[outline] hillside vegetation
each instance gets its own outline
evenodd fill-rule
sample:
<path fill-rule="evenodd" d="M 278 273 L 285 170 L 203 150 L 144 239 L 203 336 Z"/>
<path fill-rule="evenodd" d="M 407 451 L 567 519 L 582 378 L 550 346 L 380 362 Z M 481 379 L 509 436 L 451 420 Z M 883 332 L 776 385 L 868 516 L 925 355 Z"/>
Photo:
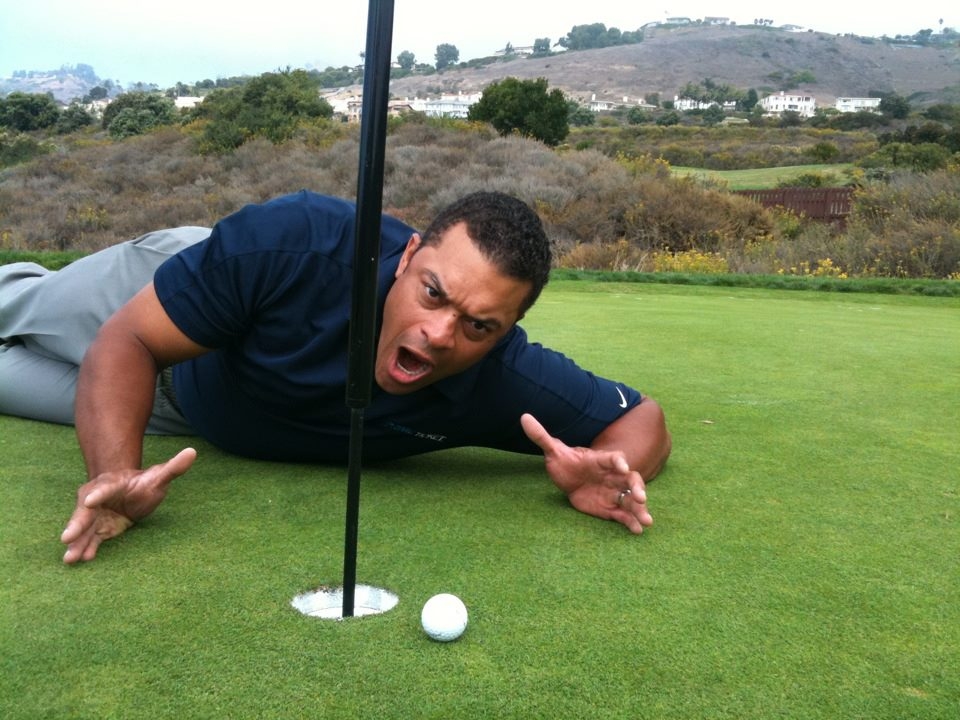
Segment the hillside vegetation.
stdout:
<path fill-rule="evenodd" d="M 521 197 L 539 210 L 556 245 L 558 265 L 566 268 L 651 272 L 790 274 L 832 278 L 869 277 L 960 278 L 960 105 L 922 102 L 957 79 L 956 43 L 917 47 L 862 38 L 778 31 L 768 28 L 698 27 L 656 30 L 640 43 L 533 59 L 471 63 L 471 67 L 396 79 L 393 91 L 417 83 L 439 83 L 450 90 L 491 77 L 548 74 L 568 95 L 592 82 L 626 96 L 676 83 L 750 88 L 754 102 L 730 111 L 717 106 L 680 113 L 672 107 L 620 109 L 598 114 L 560 99 L 556 148 L 524 136 L 540 107 L 524 106 L 521 123 L 497 133 L 487 123 L 429 119 L 418 112 L 390 120 L 384 191 L 385 209 L 422 228 L 442 205 L 474 189 L 499 189 Z M 79 103 L 61 111 L 47 95 L 15 93 L 0 101 L 0 254 L 52 251 L 88 252 L 164 226 L 210 224 L 245 205 L 304 188 L 351 198 L 356 190 L 359 126 L 337 119 L 330 104 L 318 96 L 319 78 L 304 70 L 286 70 L 217 88 L 192 110 L 178 111 L 162 92 L 129 92 L 114 98 L 98 122 Z M 855 188 L 852 210 L 843 223 L 825 224 L 732 193 L 733 180 L 671 171 L 674 166 L 725 171 L 807 165 L 783 183 L 811 187 L 842 184 Z M 755 86 L 799 79 L 832 92 L 886 91 L 877 113 L 824 111 L 806 120 L 795 112 L 767 118 L 756 102 Z M 539 80 L 514 80 L 517 91 L 502 102 L 529 97 L 524 85 L 547 85 Z M 922 56 L 929 65 L 910 64 Z"/>
<path fill-rule="evenodd" d="M 891 172 L 884 181 L 863 183 L 845 228 L 816 223 L 781 210 L 766 209 L 714 182 L 674 176 L 668 163 L 648 155 L 610 157 L 594 149 L 551 149 L 536 141 L 515 136 L 500 137 L 487 125 L 428 120 L 417 116 L 392 123 L 388 139 L 383 208 L 417 227 L 424 227 L 439 207 L 476 188 L 501 190 L 518 196 L 538 209 L 556 246 L 560 267 L 664 272 L 781 273 L 835 277 L 956 278 L 960 265 L 960 174 L 956 167 L 931 173 Z M 355 196 L 359 149 L 357 126 L 323 120 L 301 126 L 294 138 L 277 145 L 263 138 L 249 140 L 228 155 L 203 155 L 196 152 L 203 122 L 169 127 L 117 141 L 89 129 L 63 138 L 58 151 L 3 171 L 0 177 L 0 250 L 27 252 L 41 250 L 94 250 L 159 228 L 180 225 L 208 225 L 245 205 L 304 188 L 346 197 Z"/>

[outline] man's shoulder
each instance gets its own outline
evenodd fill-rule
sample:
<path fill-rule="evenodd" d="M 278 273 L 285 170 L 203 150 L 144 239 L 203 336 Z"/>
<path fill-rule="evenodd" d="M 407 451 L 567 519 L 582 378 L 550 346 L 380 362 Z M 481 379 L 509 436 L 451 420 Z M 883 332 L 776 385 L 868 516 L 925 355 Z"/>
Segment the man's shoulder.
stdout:
<path fill-rule="evenodd" d="M 332 241 L 348 243 L 352 247 L 356 232 L 357 204 L 351 200 L 304 189 L 297 192 L 271 199 L 260 205 L 248 206 L 245 210 L 256 218 L 255 225 L 262 231 L 267 227 L 282 228 L 325 243 Z M 387 248 L 400 244 L 404 245 L 415 230 L 398 219 L 383 213 L 380 218 L 380 233 Z"/>

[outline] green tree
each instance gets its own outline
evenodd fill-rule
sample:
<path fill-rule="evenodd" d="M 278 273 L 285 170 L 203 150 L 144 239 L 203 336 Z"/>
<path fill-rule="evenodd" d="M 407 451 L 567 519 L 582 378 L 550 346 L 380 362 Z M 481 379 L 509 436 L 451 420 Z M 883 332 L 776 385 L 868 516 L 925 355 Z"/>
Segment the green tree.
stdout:
<path fill-rule="evenodd" d="M 397 63 L 400 67 L 402 69 L 407 71 L 412 70 L 415 65 L 415 55 L 410 51 L 403 51 L 397 55 Z"/>
<path fill-rule="evenodd" d="M 205 151 L 218 153 L 234 149 L 253 136 L 265 137 L 276 144 L 292 138 L 301 122 L 317 119 L 330 119 L 334 111 L 328 102 L 320 98 L 317 79 L 303 70 L 288 71 L 267 73 L 252 79 L 243 86 L 213 91 L 194 111 L 194 117 L 207 120 L 202 146 Z"/>
<path fill-rule="evenodd" d="M 568 115 L 568 122 L 570 126 L 580 127 L 591 126 L 595 124 L 596 118 L 595 113 L 588 108 L 575 101 L 567 101 Z"/>
<path fill-rule="evenodd" d="M 547 79 L 525 80 L 509 77 L 492 83 L 484 89 L 481 99 L 470 108 L 467 118 L 473 121 L 488 122 L 502 135 L 517 133 L 537 139 L 548 145 L 555 146 L 564 140 L 569 133 L 568 113 L 567 104 L 561 91 L 555 89 L 547 93 Z"/>
<path fill-rule="evenodd" d="M 679 124 L 681 119 L 680 113 L 671 109 L 657 117 L 655 124 L 659 126 L 670 126 Z"/>
<path fill-rule="evenodd" d="M 745 96 L 738 103 L 740 109 L 746 112 L 750 112 L 759 102 L 759 97 L 757 91 L 752 88 L 747 91 Z"/>
<path fill-rule="evenodd" d="M 48 94 L 35 94 L 19 92 L 12 92 L 4 99 L 0 100 L 0 126 L 4 126 L 20 132 L 28 132 L 53 127 L 58 121 L 60 114 L 59 107 L 54 99 Z"/>
<path fill-rule="evenodd" d="M 436 65 L 436 69 L 439 71 L 451 65 L 456 64 L 459 60 L 459 50 L 453 44 L 441 44 L 437 46 L 435 55 Z"/>
<path fill-rule="evenodd" d="M 827 141 L 823 141 L 814 145 L 808 152 L 818 163 L 831 163 L 840 151 L 835 143 Z"/>
<path fill-rule="evenodd" d="M 604 23 L 594 23 L 574 26 L 568 34 L 558 42 L 569 50 L 577 50 L 592 49 L 606 47 L 606 42 L 608 38 L 608 32 Z"/>
<path fill-rule="evenodd" d="M 626 114 L 626 119 L 628 124 L 635 125 L 644 124 L 650 122 L 651 118 L 649 113 L 642 108 L 635 106 L 629 109 Z"/>
<path fill-rule="evenodd" d="M 960 127 L 960 105 L 954 105 L 943 103 L 939 103 L 930 106 L 922 112 L 923 117 L 929 120 L 943 122 L 953 125 L 955 127 Z"/>
<path fill-rule="evenodd" d="M 785 110 L 780 115 L 779 126 L 784 128 L 793 127 L 800 127 L 803 123 L 803 118 L 799 112 L 790 110 Z"/>
<path fill-rule="evenodd" d="M 860 161 L 861 166 L 867 168 L 906 168 L 918 172 L 928 172 L 946 167 L 952 156 L 948 149 L 938 144 L 928 143 L 921 144 L 899 143 L 884 144 L 879 150 Z"/>
<path fill-rule="evenodd" d="M 910 112 L 910 106 L 907 99 L 895 93 L 888 93 L 881 98 L 878 109 L 881 114 L 888 118 L 901 119 L 906 118 Z"/>
<path fill-rule="evenodd" d="M 551 44 L 549 36 L 542 38 L 538 38 L 534 41 L 533 50 L 533 56 L 539 56 L 548 55 L 551 51 Z"/>
<path fill-rule="evenodd" d="M 101 124 L 113 137 L 125 137 L 144 133 L 158 126 L 173 124 L 177 118 L 176 108 L 172 100 L 156 93 L 138 92 L 120 94 L 104 110 Z M 117 118 L 121 118 L 116 126 L 111 126 Z"/>
<path fill-rule="evenodd" d="M 61 112 L 56 125 L 56 131 L 60 134 L 65 134 L 93 124 L 95 119 L 92 116 L 81 104 L 75 102 Z"/>
<path fill-rule="evenodd" d="M 854 112 L 841 113 L 830 118 L 830 127 L 840 130 L 852 130 L 868 128 L 874 128 L 888 123 L 888 119 L 882 115 L 866 110 L 861 110 Z"/>
<path fill-rule="evenodd" d="M 702 117 L 706 125 L 711 126 L 717 125 L 725 119 L 726 114 L 721 106 L 716 104 L 712 104 L 703 111 Z"/>
<path fill-rule="evenodd" d="M 593 23 L 573 26 L 569 33 L 557 42 L 569 50 L 580 50 L 600 48 L 641 42 L 644 34 L 640 30 L 623 32 L 615 27 L 608 28 L 602 23 Z"/>

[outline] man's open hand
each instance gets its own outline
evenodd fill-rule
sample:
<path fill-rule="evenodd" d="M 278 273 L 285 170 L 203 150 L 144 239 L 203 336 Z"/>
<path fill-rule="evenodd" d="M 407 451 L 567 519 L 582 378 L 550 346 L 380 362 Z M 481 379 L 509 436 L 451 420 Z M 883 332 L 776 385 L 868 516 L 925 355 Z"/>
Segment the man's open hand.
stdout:
<path fill-rule="evenodd" d="M 188 471 L 197 457 L 194 448 L 186 448 L 168 461 L 143 470 L 136 469 L 105 473 L 94 478 L 80 487 L 77 494 L 77 504 L 60 540 L 68 546 L 63 561 L 68 564 L 92 560 L 102 542 L 121 534 L 138 520 L 152 513 L 165 497 L 170 482 Z"/>
<path fill-rule="evenodd" d="M 566 493 L 571 503 L 577 510 L 600 518 L 614 520 L 624 525 L 633 533 L 642 533 L 643 528 L 652 524 L 653 520 L 647 509 L 644 480 L 638 472 L 632 471 L 623 452 L 569 446 L 551 435 L 530 413 L 521 416 L 521 425 L 528 438 L 543 450 L 547 472 L 557 487 Z"/>

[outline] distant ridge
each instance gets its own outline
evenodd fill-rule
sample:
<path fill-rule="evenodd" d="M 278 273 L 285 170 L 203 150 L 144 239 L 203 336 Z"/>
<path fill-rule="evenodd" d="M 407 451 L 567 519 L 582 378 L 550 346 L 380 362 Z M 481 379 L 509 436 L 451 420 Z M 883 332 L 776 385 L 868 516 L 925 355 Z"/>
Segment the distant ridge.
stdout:
<path fill-rule="evenodd" d="M 808 70 L 816 80 L 801 88 L 817 97 L 819 104 L 831 103 L 840 96 L 865 96 L 872 92 L 895 92 L 919 104 L 938 102 L 960 103 L 960 47 L 957 43 L 926 46 L 848 35 L 838 36 L 817 32 L 796 32 L 753 26 L 700 26 L 652 30 L 641 43 L 586 51 L 570 52 L 544 58 L 517 59 L 476 69 L 456 69 L 432 76 L 402 78 L 390 83 L 393 96 L 413 96 L 420 92 L 469 92 L 480 90 L 492 81 L 509 76 L 525 79 L 545 77 L 551 86 L 584 101 L 594 95 L 606 99 L 638 98 L 650 93 L 659 93 L 661 100 L 669 100 L 689 82 L 700 82 L 706 78 L 741 89 L 753 88 L 762 94 L 779 91 L 778 78 Z"/>
<path fill-rule="evenodd" d="M 493 81 L 511 76 L 523 79 L 546 78 L 551 88 L 559 88 L 574 99 L 637 100 L 649 94 L 659 94 L 661 100 L 671 100 L 687 83 L 709 80 L 744 90 L 754 88 L 762 95 L 781 90 L 784 77 L 804 71 L 815 80 L 795 89 L 814 95 L 821 106 L 833 103 L 837 97 L 896 92 L 918 106 L 940 102 L 960 104 L 960 45 L 955 41 L 923 46 L 902 41 L 815 32 L 795 32 L 778 28 L 740 25 L 647 28 L 642 43 L 591 50 L 561 53 L 546 58 L 519 58 L 470 69 L 450 69 L 438 74 L 408 77 L 390 82 L 394 98 L 478 91 Z M 11 92 L 50 93 L 63 104 L 81 97 L 100 82 L 88 65 L 78 65 L 76 74 L 63 67 L 57 71 L 23 73 L 0 82 L 0 95 Z"/>

